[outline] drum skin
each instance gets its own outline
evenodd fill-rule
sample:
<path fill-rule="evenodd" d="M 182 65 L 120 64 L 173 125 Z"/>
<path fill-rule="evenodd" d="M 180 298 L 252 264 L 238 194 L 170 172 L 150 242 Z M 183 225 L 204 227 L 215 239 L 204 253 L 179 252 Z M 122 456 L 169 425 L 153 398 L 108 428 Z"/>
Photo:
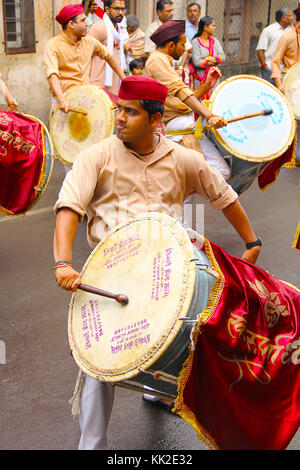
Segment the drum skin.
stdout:
<path fill-rule="evenodd" d="M 272 109 L 273 113 L 268 116 L 260 116 L 238 121 L 217 130 L 211 129 L 212 134 L 220 146 L 230 155 L 247 161 L 260 163 L 270 161 L 282 155 L 288 148 L 294 139 L 296 127 L 293 111 L 287 100 L 278 89 L 268 82 L 260 78 L 249 75 L 238 75 L 230 78 L 221 83 L 214 91 L 210 99 L 209 105 L 210 109 L 214 114 L 222 116 L 228 119 L 248 114 L 259 112 L 265 109 Z"/>
<path fill-rule="evenodd" d="M 115 383 L 134 378 L 145 384 L 150 384 L 148 375 L 141 372 L 154 368 L 178 374 L 188 351 L 191 328 L 182 318 L 196 318 L 206 306 L 215 278 L 199 270 L 197 264 L 210 265 L 205 253 L 196 252 L 186 232 L 179 223 L 169 216 L 154 212 L 140 214 L 111 232 L 94 250 L 84 266 L 82 282 L 115 293 L 123 293 L 129 297 L 129 305 L 122 306 L 113 300 L 91 294 L 78 290 L 73 294 L 69 311 L 68 334 L 73 357 L 78 365 L 85 373 L 102 382 Z"/>
<path fill-rule="evenodd" d="M 295 118 L 300 121 L 300 64 L 297 63 L 291 67 L 286 73 L 283 80 L 283 84 L 285 95 L 293 110 Z"/>
<path fill-rule="evenodd" d="M 65 95 L 71 109 L 84 112 L 83 113 L 73 112 L 65 113 L 56 108 L 51 120 L 50 130 L 56 154 L 62 163 L 68 167 L 72 167 L 73 163 L 80 152 L 110 136 L 114 131 L 114 108 L 115 106 L 105 91 L 93 85 L 84 85 L 73 88 Z"/>

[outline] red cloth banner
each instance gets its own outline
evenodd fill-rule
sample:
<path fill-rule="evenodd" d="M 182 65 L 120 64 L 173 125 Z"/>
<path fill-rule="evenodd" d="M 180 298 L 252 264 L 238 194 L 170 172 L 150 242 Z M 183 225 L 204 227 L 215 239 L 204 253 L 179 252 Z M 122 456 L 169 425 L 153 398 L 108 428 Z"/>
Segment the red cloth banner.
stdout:
<path fill-rule="evenodd" d="M 104 15 L 104 2 L 100 0 L 94 0 L 96 4 L 97 3 L 98 4 L 98 8 L 95 12 L 96 15 L 102 19 Z"/>
<path fill-rule="evenodd" d="M 44 138 L 43 129 L 40 123 L 18 113 L 7 112 L 0 110 L 0 211 L 6 214 L 16 214 L 25 212 L 33 203 L 37 193 L 35 188 L 39 185 L 42 176 L 44 157 Z"/>
<path fill-rule="evenodd" d="M 197 246 L 206 252 L 211 262 L 213 269 L 219 273 L 219 277 L 215 282 L 207 309 L 200 314 L 199 327 L 194 334 L 195 351 L 190 350 L 190 354 L 180 374 L 177 397 L 174 410 L 193 426 L 201 440 L 212 449 L 231 450 L 280 450 L 286 448 L 300 425 L 300 293 L 297 288 L 277 279 L 255 265 L 227 254 L 218 246 L 205 240 L 204 247 Z"/>
<path fill-rule="evenodd" d="M 290 168 L 296 168 L 295 161 L 295 154 L 297 142 L 295 138 L 292 143 L 284 153 L 280 156 L 270 162 L 266 167 L 262 174 L 258 178 L 258 182 L 259 188 L 263 191 L 267 189 L 271 185 L 275 182 L 279 172 L 283 167 Z"/>

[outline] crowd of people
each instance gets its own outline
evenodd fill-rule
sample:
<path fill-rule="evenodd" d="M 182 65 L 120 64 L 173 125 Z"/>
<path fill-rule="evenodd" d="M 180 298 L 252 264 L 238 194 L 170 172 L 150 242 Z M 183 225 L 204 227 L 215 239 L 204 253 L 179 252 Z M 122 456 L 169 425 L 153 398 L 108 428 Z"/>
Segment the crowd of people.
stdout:
<path fill-rule="evenodd" d="M 209 200 L 214 208 L 221 210 L 246 245 L 241 257 L 255 264 L 262 246 L 236 193 L 226 181 L 230 176 L 230 169 L 220 152 L 204 134 L 200 140 L 193 135 L 196 121 L 199 116 L 215 129 L 226 126 L 226 119 L 213 114 L 201 101 L 209 98 L 221 75 L 219 67 L 226 59 L 221 43 L 215 36 L 216 26 L 213 18 L 201 15 L 201 7 L 196 1 L 187 5 L 187 21 L 173 21 L 173 1 L 159 0 L 156 4 L 157 19 L 143 32 L 138 18 L 131 14 L 126 16 L 125 0 L 104 0 L 104 18 L 97 17 L 98 4 L 92 0 L 66 6 L 55 16 L 63 31 L 48 41 L 44 53 L 44 60 L 52 101 L 50 118 L 56 108 L 66 113 L 70 109 L 65 93 L 76 86 L 91 84 L 104 89 L 117 97 L 116 134 L 89 148 L 79 155 L 63 183 L 55 208 L 57 218 L 54 242 L 55 273 L 58 286 L 73 293 L 81 283 L 82 275 L 73 266 L 72 246 L 79 222 L 88 215 L 88 238 L 91 248 L 95 247 L 107 232 L 106 227 L 112 230 L 121 221 L 112 219 L 111 214 L 116 213 L 122 218 L 121 198 L 126 194 L 128 209 L 138 206 L 150 210 L 153 204 L 160 211 L 181 219 L 183 205 L 192 192 L 197 193 Z M 263 31 L 257 47 L 263 77 L 273 82 L 282 91 L 282 67 L 289 68 L 299 59 L 300 8 L 294 11 L 297 21 L 292 27 L 293 13 L 290 8 L 282 8 L 276 12 L 276 22 Z M 106 434 L 114 398 L 114 388 L 85 375 L 81 380 L 80 398 L 79 420 L 82 432 L 79 449 L 104 449 L 107 445 Z M 17 106 L 9 92 L 5 92 L 9 106 Z M 156 132 L 162 121 L 165 136 Z"/>

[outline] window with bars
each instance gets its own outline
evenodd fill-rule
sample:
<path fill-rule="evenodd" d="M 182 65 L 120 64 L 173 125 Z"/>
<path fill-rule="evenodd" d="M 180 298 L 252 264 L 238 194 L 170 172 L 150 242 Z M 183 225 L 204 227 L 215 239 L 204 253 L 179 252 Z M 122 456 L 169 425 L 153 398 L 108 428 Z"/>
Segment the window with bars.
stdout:
<path fill-rule="evenodd" d="M 36 50 L 35 30 L 34 13 L 34 0 L 3 0 L 3 15 L 4 21 L 5 43 L 5 50 L 7 54 L 25 52 L 35 52 Z"/>

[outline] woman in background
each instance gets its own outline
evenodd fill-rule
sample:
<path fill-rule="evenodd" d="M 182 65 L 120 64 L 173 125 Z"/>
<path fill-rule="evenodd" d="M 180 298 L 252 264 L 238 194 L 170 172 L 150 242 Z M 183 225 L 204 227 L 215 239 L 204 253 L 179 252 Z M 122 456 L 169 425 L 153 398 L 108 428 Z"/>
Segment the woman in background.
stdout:
<path fill-rule="evenodd" d="M 201 18 L 199 22 L 198 30 L 192 41 L 192 63 L 194 70 L 192 70 L 194 89 L 199 88 L 205 81 L 209 71 L 212 66 L 217 66 L 225 61 L 225 55 L 222 47 L 219 41 L 213 36 L 216 29 L 215 23 L 212 17 L 206 16 Z M 211 90 L 201 99 L 208 99 L 213 90 Z"/>

